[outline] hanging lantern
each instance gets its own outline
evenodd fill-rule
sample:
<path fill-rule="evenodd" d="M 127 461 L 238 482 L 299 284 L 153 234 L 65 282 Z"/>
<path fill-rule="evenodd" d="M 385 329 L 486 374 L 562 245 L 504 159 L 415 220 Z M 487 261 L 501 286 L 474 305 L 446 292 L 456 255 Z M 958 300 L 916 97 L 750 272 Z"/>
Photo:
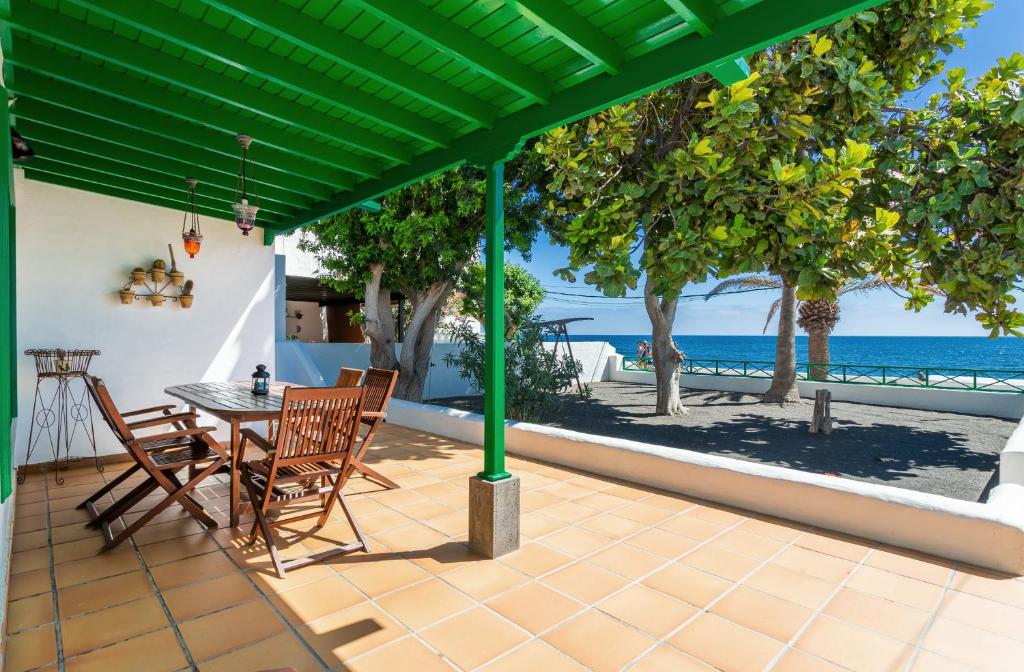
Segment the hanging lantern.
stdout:
<path fill-rule="evenodd" d="M 188 177 L 186 181 L 189 192 L 182 228 L 182 237 L 184 249 L 191 259 L 200 251 L 203 238 L 200 227 L 196 206 L 196 188 L 198 181 L 194 178 Z"/>
<path fill-rule="evenodd" d="M 236 185 L 236 196 L 235 201 L 232 205 L 235 215 L 235 224 L 246 237 L 255 225 L 257 213 L 259 209 L 258 200 L 258 194 L 253 193 L 255 204 L 249 203 L 248 182 L 252 176 L 252 164 L 247 153 L 252 141 L 252 137 L 245 135 L 237 135 L 236 138 L 242 149 L 240 171 Z"/>

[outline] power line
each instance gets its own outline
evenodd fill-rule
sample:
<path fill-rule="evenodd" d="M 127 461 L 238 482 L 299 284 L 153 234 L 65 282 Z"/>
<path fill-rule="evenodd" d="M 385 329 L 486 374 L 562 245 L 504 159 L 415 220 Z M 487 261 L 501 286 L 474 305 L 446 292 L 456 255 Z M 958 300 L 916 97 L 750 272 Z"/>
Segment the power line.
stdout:
<path fill-rule="evenodd" d="M 576 300 L 599 300 L 599 302 L 585 305 L 601 305 L 601 302 L 612 301 L 628 302 L 624 306 L 633 301 L 643 301 L 645 297 L 639 296 L 613 297 L 595 294 L 585 294 L 545 290 L 546 297 L 551 295 L 569 297 Z M 774 291 L 778 288 L 766 287 L 755 287 L 730 290 L 714 293 L 680 294 L 677 300 L 688 301 L 735 294 L 743 294 L 753 292 Z M 572 303 L 564 299 L 555 299 L 551 301 L 559 303 Z"/>

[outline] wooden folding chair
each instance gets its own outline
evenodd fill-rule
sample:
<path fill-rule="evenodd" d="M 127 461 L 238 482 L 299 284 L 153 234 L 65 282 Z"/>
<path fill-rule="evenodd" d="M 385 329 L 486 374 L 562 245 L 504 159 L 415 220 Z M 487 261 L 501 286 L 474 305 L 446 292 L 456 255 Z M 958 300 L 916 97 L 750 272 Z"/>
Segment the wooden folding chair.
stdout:
<path fill-rule="evenodd" d="M 285 388 L 276 439 L 273 444 L 251 429 L 242 429 L 240 450 L 240 460 L 250 441 L 269 454 L 265 459 L 242 463 L 241 479 L 247 490 L 256 518 L 250 533 L 250 543 L 255 543 L 258 532 L 264 538 L 278 576 L 283 578 L 286 571 L 331 557 L 356 551 L 368 551 L 368 546 L 345 501 L 342 489 L 349 475 L 365 394 L 363 387 L 331 388 Z M 357 538 L 356 542 L 282 562 L 271 531 L 273 527 L 317 516 L 317 528 L 327 523 L 335 502 L 340 506 Z M 319 499 L 320 509 L 285 517 L 271 517 L 272 512 L 283 507 Z"/>
<path fill-rule="evenodd" d="M 131 536 L 171 504 L 178 503 L 207 528 L 217 528 L 217 523 L 190 494 L 203 480 L 228 463 L 230 457 L 209 433 L 216 428 L 196 426 L 197 415 L 193 413 L 172 413 L 173 405 L 159 406 L 121 413 L 114 404 L 103 380 L 87 374 L 84 378 L 88 390 L 102 417 L 134 461 L 133 465 L 83 502 L 77 507 L 87 511 L 91 519 L 87 526 L 101 529 L 107 542 L 98 553 L 110 550 Z M 164 488 L 167 496 L 115 536 L 110 529 L 111 524 L 158 488 Z M 129 492 L 100 512 L 95 503 L 140 470 L 146 474 L 146 478 Z M 135 430 L 152 428 L 171 425 L 174 430 L 137 437 Z M 183 469 L 188 469 L 187 481 L 182 483 L 175 473 Z M 150 416 L 128 422 L 124 418 Z"/>
<path fill-rule="evenodd" d="M 367 478 L 375 481 L 389 489 L 398 489 L 399 485 L 363 463 L 363 457 L 370 446 L 378 429 L 385 421 L 387 409 L 398 378 L 398 371 L 368 368 L 363 385 L 366 390 L 366 398 L 361 421 L 367 430 L 363 436 L 352 460 L 351 470 L 360 472 Z"/>
<path fill-rule="evenodd" d="M 354 387 L 359 386 L 365 372 L 361 369 L 347 368 L 344 367 L 340 369 L 335 385 L 335 387 Z"/>

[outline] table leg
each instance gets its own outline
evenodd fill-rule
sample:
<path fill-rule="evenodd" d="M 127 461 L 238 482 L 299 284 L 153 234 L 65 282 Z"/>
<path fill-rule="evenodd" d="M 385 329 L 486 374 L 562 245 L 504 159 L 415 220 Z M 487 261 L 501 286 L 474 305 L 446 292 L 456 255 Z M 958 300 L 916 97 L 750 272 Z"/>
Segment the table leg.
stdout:
<path fill-rule="evenodd" d="M 240 470 L 241 466 L 239 458 L 240 442 L 240 424 L 238 420 L 232 419 L 230 423 L 231 440 L 230 438 L 231 450 L 230 491 L 230 527 L 236 527 L 239 525 L 240 509 Z"/>

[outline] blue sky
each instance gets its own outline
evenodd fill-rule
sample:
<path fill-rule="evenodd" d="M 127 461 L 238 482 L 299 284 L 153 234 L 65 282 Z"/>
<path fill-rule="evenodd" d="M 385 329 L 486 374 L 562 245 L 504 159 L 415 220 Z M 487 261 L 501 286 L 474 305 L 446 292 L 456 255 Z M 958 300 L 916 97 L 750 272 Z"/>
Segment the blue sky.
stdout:
<path fill-rule="evenodd" d="M 843 298 L 841 320 L 836 330 L 836 335 L 941 335 L 982 336 L 987 334 L 971 316 L 945 315 L 940 305 L 933 305 L 920 313 L 905 312 L 901 299 L 883 290 L 864 297 L 852 296 Z M 965 33 L 966 46 L 947 57 L 947 67 L 965 67 L 969 76 L 977 76 L 990 68 L 998 58 L 1024 49 L 1024 0 L 995 0 L 995 7 L 981 17 L 978 27 Z M 674 330 L 676 334 L 761 334 L 767 309 L 774 297 L 769 291 L 717 298 L 709 302 L 693 301 L 680 303 Z M 649 322 L 641 300 L 586 299 L 549 294 L 539 310 L 546 319 L 573 317 L 593 317 L 595 321 L 574 325 L 574 334 L 624 334 L 649 333 Z M 567 251 L 542 239 L 535 245 L 532 261 L 524 262 L 516 255 L 510 255 L 510 261 L 523 264 L 537 277 L 549 292 L 563 292 L 575 295 L 595 295 L 599 294 L 581 282 L 568 284 L 553 276 L 553 270 L 566 265 Z M 934 82 L 908 98 L 912 102 L 916 99 L 923 103 L 929 95 L 940 88 L 938 82 Z M 684 289 L 684 295 L 706 292 L 712 283 L 691 285 Z M 768 333 L 774 333 L 774 322 Z"/>

